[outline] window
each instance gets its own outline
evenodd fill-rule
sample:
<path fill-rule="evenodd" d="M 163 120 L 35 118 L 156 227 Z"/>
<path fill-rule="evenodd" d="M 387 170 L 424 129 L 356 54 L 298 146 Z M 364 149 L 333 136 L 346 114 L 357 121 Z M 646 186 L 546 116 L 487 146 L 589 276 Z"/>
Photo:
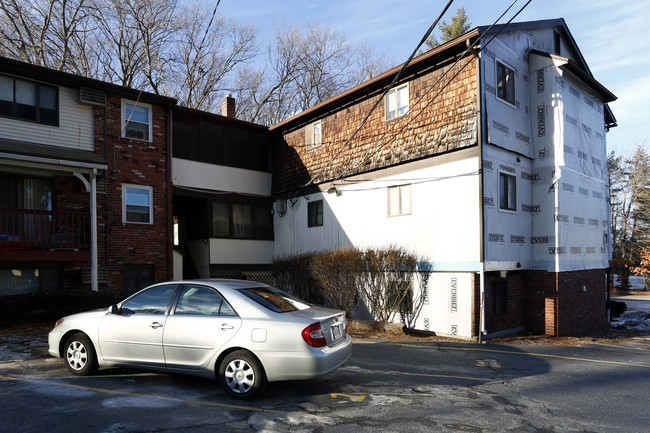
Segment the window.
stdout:
<path fill-rule="evenodd" d="M 503 210 L 516 211 L 516 177 L 505 173 L 499 173 L 499 207 Z"/>
<path fill-rule="evenodd" d="M 15 118 L 21 120 L 30 121 L 46 125 L 57 126 L 59 122 L 58 107 L 58 88 L 56 87 L 2 75 L 0 75 L 0 115 Z"/>
<path fill-rule="evenodd" d="M 306 150 L 309 150 L 321 146 L 322 142 L 322 125 L 321 121 L 317 121 L 305 127 Z"/>
<path fill-rule="evenodd" d="M 60 270 L 56 264 L 46 265 L 47 267 L 32 268 L 24 267 L 20 265 L 14 266 L 10 263 L 5 263 L 0 270 L 0 297 L 4 296 L 53 291 L 62 288 L 61 275 Z"/>
<path fill-rule="evenodd" d="M 410 282 L 400 281 L 394 281 L 390 283 L 388 298 L 389 307 L 391 311 L 398 311 L 404 313 L 412 313 L 413 309 L 412 298 L 412 288 Z"/>
<path fill-rule="evenodd" d="M 391 120 L 405 115 L 409 109 L 409 88 L 408 84 L 405 84 L 390 90 L 386 96 L 385 103 L 385 112 L 386 120 Z"/>
<path fill-rule="evenodd" d="M 411 185 L 401 185 L 401 186 L 388 187 L 388 216 L 394 216 L 407 215 L 411 214 Z"/>
<path fill-rule="evenodd" d="M 152 122 L 152 107 L 149 105 L 130 101 L 122 100 L 122 113 L 123 137 L 147 141 L 151 141 L 152 130 L 151 126 Z"/>
<path fill-rule="evenodd" d="M 308 205 L 308 227 L 323 226 L 323 203 L 322 199 L 317 201 L 309 202 Z"/>
<path fill-rule="evenodd" d="M 512 105 L 515 105 L 515 72 L 513 69 L 502 63 L 497 61 L 497 97 L 502 100 Z"/>
<path fill-rule="evenodd" d="M 243 203 L 215 202 L 212 203 L 212 236 L 218 238 L 269 240 L 273 240 L 273 223 L 270 205 L 260 205 Z"/>
<path fill-rule="evenodd" d="M 507 314 L 507 279 L 499 279 L 491 281 L 492 309 L 492 314 L 497 315 L 502 315 Z"/>
<path fill-rule="evenodd" d="M 233 310 L 220 294 L 214 290 L 207 287 L 197 286 L 187 286 L 184 287 L 179 299 L 175 312 L 176 315 L 190 315 L 213 316 L 232 316 L 236 315 Z"/>
<path fill-rule="evenodd" d="M 122 314 L 130 315 L 133 314 L 145 314 L 164 315 L 166 312 L 177 286 L 175 285 L 164 285 L 155 287 L 138 294 L 125 302 L 122 306 Z"/>
<path fill-rule="evenodd" d="M 128 223 L 153 224 L 153 189 L 149 186 L 140 186 L 123 184 L 122 188 L 123 206 L 123 222 Z"/>
<path fill-rule="evenodd" d="M 273 287 L 267 286 L 256 287 L 239 290 L 241 293 L 265 308 L 278 313 L 283 313 L 306 309 L 311 307 L 309 304 L 282 291 Z"/>
<path fill-rule="evenodd" d="M 141 265 L 125 265 L 123 269 L 124 279 L 125 294 L 130 295 L 154 283 L 154 266 L 149 264 L 143 264 Z"/>

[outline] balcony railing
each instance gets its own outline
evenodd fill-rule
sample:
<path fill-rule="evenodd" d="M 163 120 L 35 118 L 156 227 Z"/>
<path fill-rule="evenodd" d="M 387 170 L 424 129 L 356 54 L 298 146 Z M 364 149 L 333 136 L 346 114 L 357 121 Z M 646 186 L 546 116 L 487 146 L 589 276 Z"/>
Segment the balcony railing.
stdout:
<path fill-rule="evenodd" d="M 46 211 L 25 209 L 14 209 L 0 208 L 0 250 L 86 250 L 90 248 L 89 212 Z"/>

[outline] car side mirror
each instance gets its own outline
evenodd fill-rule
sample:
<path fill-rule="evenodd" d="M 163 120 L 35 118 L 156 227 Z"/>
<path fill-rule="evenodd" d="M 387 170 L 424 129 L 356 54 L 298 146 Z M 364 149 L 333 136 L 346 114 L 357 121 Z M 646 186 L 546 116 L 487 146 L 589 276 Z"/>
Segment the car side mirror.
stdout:
<path fill-rule="evenodd" d="M 114 304 L 109 307 L 109 311 L 107 311 L 111 314 L 119 315 L 120 314 L 120 310 L 116 304 Z"/>

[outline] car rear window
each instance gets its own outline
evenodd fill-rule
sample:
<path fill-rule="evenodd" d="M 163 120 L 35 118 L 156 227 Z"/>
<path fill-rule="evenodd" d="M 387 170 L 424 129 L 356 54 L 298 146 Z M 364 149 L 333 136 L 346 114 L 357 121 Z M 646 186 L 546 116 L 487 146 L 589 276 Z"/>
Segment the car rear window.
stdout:
<path fill-rule="evenodd" d="M 274 312 L 283 313 L 305 309 L 311 307 L 309 304 L 287 293 L 273 287 L 254 287 L 252 288 L 240 289 L 240 292 L 260 305 Z"/>

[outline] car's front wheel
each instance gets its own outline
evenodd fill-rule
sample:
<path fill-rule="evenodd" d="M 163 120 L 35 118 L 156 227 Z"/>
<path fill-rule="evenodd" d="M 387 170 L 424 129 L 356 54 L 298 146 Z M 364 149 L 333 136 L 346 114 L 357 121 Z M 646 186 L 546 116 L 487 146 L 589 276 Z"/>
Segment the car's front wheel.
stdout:
<path fill-rule="evenodd" d="M 219 379 L 224 390 L 232 397 L 239 399 L 246 399 L 254 397 L 263 391 L 267 383 L 267 379 L 263 368 L 258 360 L 249 352 L 243 350 L 239 350 L 231 353 L 224 358 L 219 367 Z"/>
<path fill-rule="evenodd" d="M 70 372 L 76 375 L 92 375 L 98 368 L 96 353 L 90 340 L 84 333 L 78 333 L 71 336 L 66 342 L 64 355 L 67 367 Z"/>

